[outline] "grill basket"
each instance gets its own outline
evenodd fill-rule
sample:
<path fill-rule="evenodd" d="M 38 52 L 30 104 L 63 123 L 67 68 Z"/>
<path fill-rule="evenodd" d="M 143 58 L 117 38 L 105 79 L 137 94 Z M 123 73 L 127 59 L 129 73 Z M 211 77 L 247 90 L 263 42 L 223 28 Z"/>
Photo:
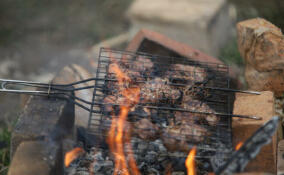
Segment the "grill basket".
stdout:
<path fill-rule="evenodd" d="M 175 90 L 179 91 L 180 98 L 173 102 L 162 95 L 163 99 L 159 99 L 153 102 L 141 101 L 137 106 L 135 110 L 130 112 L 127 120 L 131 126 L 145 118 L 149 120 L 158 127 L 161 137 L 169 137 L 166 139 L 174 139 L 175 144 L 185 144 L 189 149 L 196 145 L 197 151 L 196 159 L 199 173 L 204 174 L 220 166 L 228 157 L 232 151 L 231 118 L 232 94 L 222 91 L 225 88 L 230 88 L 229 70 L 227 66 L 222 64 L 210 63 L 191 61 L 185 58 L 179 58 L 153 55 L 145 53 L 135 53 L 101 48 L 98 63 L 94 88 L 92 103 L 87 132 L 88 138 L 86 141 L 88 147 L 96 147 L 108 151 L 107 143 L 105 142 L 107 133 L 105 131 L 109 130 L 111 115 L 105 109 L 106 104 L 104 99 L 118 92 L 115 86 L 117 81 L 114 75 L 108 71 L 111 63 L 115 62 L 127 73 L 133 70 L 140 70 L 138 78 L 135 73 L 131 73 L 132 85 L 140 87 L 148 83 L 156 84 L 155 79 L 162 79 L 165 86 L 170 87 Z M 173 125 L 178 128 L 181 122 L 177 118 L 177 113 L 181 116 L 189 116 L 202 117 L 203 121 L 198 120 L 187 124 L 191 128 L 195 128 L 196 131 L 191 131 L 191 136 L 183 135 L 183 132 L 178 133 L 180 137 L 171 138 L 171 134 L 166 133 L 163 131 L 170 131 L 169 126 Z M 178 167 L 177 162 L 184 162 L 187 155 L 180 150 L 166 150 L 160 156 L 156 151 L 155 156 L 164 157 L 168 161 L 172 161 L 172 167 Z M 142 139 L 137 136 L 133 136 L 131 142 L 135 156 L 138 162 L 141 158 L 141 152 L 139 145 L 148 148 L 150 153 L 154 140 Z M 191 93 L 197 100 L 196 108 L 191 107 L 185 108 L 181 101 L 188 96 L 185 92 Z M 212 115 L 218 118 L 217 122 L 211 123 L 207 119 Z M 113 106 L 113 110 L 118 110 L 119 104 L 115 102 L 107 104 Z M 198 132 L 200 127 L 205 129 L 209 133 L 203 135 Z M 145 109 L 149 112 L 145 114 Z"/>

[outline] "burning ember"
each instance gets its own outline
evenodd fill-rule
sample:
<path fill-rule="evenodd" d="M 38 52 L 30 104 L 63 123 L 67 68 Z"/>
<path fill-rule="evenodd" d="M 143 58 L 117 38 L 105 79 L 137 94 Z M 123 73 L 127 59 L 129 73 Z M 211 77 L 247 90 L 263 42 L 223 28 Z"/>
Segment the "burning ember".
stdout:
<path fill-rule="evenodd" d="M 240 149 L 243 144 L 243 142 L 240 142 L 236 145 L 235 150 L 238 151 Z"/>
<path fill-rule="evenodd" d="M 195 164 L 195 160 L 194 160 L 196 153 L 197 149 L 196 151 L 196 147 L 194 147 L 189 153 L 187 158 L 185 162 L 185 165 L 187 169 L 187 175 L 196 175 Z"/>
<path fill-rule="evenodd" d="M 85 152 L 82 148 L 77 147 L 70 151 L 65 154 L 65 159 L 64 161 L 65 167 L 68 167 L 74 160 Z"/>

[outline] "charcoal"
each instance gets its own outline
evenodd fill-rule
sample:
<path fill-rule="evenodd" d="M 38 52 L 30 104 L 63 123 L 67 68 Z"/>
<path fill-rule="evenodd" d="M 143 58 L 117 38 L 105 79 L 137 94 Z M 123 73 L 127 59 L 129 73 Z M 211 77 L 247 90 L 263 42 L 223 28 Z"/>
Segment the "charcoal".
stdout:
<path fill-rule="evenodd" d="M 93 159 L 95 159 L 97 161 L 104 161 L 104 159 L 102 155 L 102 152 L 100 152 L 96 153 L 93 157 Z"/>
<path fill-rule="evenodd" d="M 131 138 L 132 147 L 134 151 L 134 157 L 136 161 L 138 167 L 142 174 L 146 174 L 147 175 L 151 174 L 156 175 L 162 175 L 169 163 L 170 158 L 166 156 L 168 150 L 164 146 L 162 141 L 158 139 L 153 141 L 145 141 L 135 137 Z M 113 174 L 114 168 L 114 161 L 109 156 L 111 153 L 101 150 L 93 149 L 86 155 L 84 159 L 80 160 L 80 162 L 87 161 L 90 163 L 83 166 L 85 167 L 79 167 L 83 164 L 78 164 L 76 168 L 76 174 L 74 174 L 74 169 L 72 174 L 70 173 L 67 175 L 77 175 L 78 173 L 83 174 L 89 173 L 91 167 L 91 171 L 95 174 L 100 174 L 109 175 Z M 179 156 L 182 154 L 180 152 Z M 124 151 L 127 153 L 127 150 Z M 186 156 L 185 154 L 182 156 Z"/>
<path fill-rule="evenodd" d="M 167 150 L 166 149 L 163 145 L 161 140 L 157 140 L 148 142 L 145 142 L 144 140 L 137 138 L 133 138 L 131 139 L 135 139 L 136 142 L 140 142 L 139 143 L 138 148 L 139 151 L 137 151 L 138 156 L 137 163 L 138 167 L 140 167 L 143 171 L 147 171 L 147 173 L 156 173 L 154 172 L 148 172 L 151 168 L 155 170 L 158 170 L 158 172 L 163 172 L 167 163 L 165 163 L 168 159 L 165 155 L 167 154 Z M 133 145 L 133 149 L 135 149 L 134 147 Z M 139 146 L 139 145 L 143 145 L 141 146 Z"/>
<path fill-rule="evenodd" d="M 154 175 L 160 175 L 159 171 L 153 168 L 150 168 L 148 171 L 149 174 Z"/>
<path fill-rule="evenodd" d="M 89 172 L 86 170 L 83 170 L 76 172 L 77 173 L 73 175 L 89 175 Z"/>
<path fill-rule="evenodd" d="M 65 168 L 65 174 L 68 175 L 75 175 L 76 171 L 76 166 L 71 166 L 71 165 L 67 168 Z"/>
<path fill-rule="evenodd" d="M 185 164 L 186 156 L 184 153 L 183 157 L 178 157 L 180 156 L 175 157 L 171 157 L 172 167 L 173 171 L 181 171 L 185 172 L 186 170 Z"/>
<path fill-rule="evenodd" d="M 187 173 L 183 172 L 173 172 L 172 175 L 185 175 Z"/>
<path fill-rule="evenodd" d="M 164 146 L 161 140 L 158 139 L 154 141 L 153 144 L 157 146 L 159 151 L 166 152 L 167 150 Z"/>
<path fill-rule="evenodd" d="M 99 174 L 100 173 L 108 175 L 111 175 L 113 171 L 114 165 L 113 161 L 108 158 L 107 154 L 105 154 L 101 151 L 99 151 L 92 155 L 93 159 L 92 163 L 90 168 L 92 168 L 92 172 L 95 174 Z"/>
<path fill-rule="evenodd" d="M 148 146 L 148 144 L 144 142 L 140 143 L 138 143 L 138 145 L 137 149 L 140 150 L 146 150 Z M 133 147 L 135 147 L 134 145 Z"/>
<path fill-rule="evenodd" d="M 80 167 L 76 170 L 79 171 L 83 172 L 89 170 L 85 167 Z"/>

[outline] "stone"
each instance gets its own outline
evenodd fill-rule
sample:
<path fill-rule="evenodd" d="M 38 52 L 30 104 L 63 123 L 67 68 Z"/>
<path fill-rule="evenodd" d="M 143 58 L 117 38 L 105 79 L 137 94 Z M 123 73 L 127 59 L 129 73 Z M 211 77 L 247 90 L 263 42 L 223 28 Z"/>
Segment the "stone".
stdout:
<path fill-rule="evenodd" d="M 269 90 L 274 92 L 277 97 L 283 95 L 284 89 L 284 44 L 283 35 L 280 29 L 271 23 L 264 19 L 258 18 L 243 21 L 237 24 L 238 41 L 238 45 L 241 55 L 245 61 L 246 66 L 245 73 L 245 77 L 250 89 L 255 90 L 261 91 L 265 90 Z"/>
<path fill-rule="evenodd" d="M 241 93 L 236 93 L 235 101 L 234 103 L 233 114 L 240 115 L 245 115 L 262 117 L 262 120 L 256 120 L 241 118 L 233 118 L 232 124 L 233 138 L 233 145 L 236 146 L 239 142 L 243 142 L 247 139 L 260 127 L 269 120 L 275 115 L 274 106 L 274 96 L 272 92 L 268 91 L 262 91 L 260 95 L 245 94 Z M 260 152 L 254 160 L 251 160 L 245 169 L 245 172 L 261 172 L 276 173 L 276 166 L 277 134 L 275 134 L 272 139 L 271 143 L 263 147 Z"/>
<path fill-rule="evenodd" d="M 127 17 L 130 19 L 132 26 L 130 31 L 133 35 L 142 28 L 146 28 L 166 35 L 176 40 L 190 45 L 210 55 L 217 56 L 220 48 L 223 47 L 232 34 L 232 32 L 236 15 L 235 9 L 232 5 L 228 5 L 227 0 L 177 0 L 174 2 L 171 0 L 135 0 L 132 4 L 127 12 Z"/>
<path fill-rule="evenodd" d="M 25 141 L 20 144 L 17 149 L 10 165 L 8 175 L 38 175 L 36 174 L 45 175 L 60 175 L 64 174 L 63 169 L 62 151 L 58 145 L 49 140 L 43 141 Z"/>
<path fill-rule="evenodd" d="M 72 65 L 64 67 L 55 78 L 54 81 L 59 82 L 62 84 L 69 84 L 74 82 L 81 81 L 86 79 L 93 78 L 93 75 L 87 71 L 87 70 L 80 66 L 75 64 L 72 64 Z M 88 124 L 89 116 L 89 111 L 86 110 L 76 105 L 75 106 L 75 126 L 78 127 L 87 128 Z M 93 93 L 93 88 L 89 88 L 91 89 L 79 90 L 81 91 L 75 91 L 76 98 L 77 97 L 78 97 L 87 101 L 92 101 Z M 75 85 L 74 84 L 74 88 L 77 88 L 87 86 L 94 86 L 94 85 L 95 81 L 87 82 L 81 84 Z M 85 104 L 77 100 L 77 102 L 85 106 L 89 109 L 90 109 L 90 105 Z"/>
<path fill-rule="evenodd" d="M 268 90 L 274 92 L 274 93 L 276 97 L 280 97 L 283 96 L 284 88 L 284 74 L 283 70 L 276 70 L 265 72 L 260 72 L 256 70 L 256 69 L 249 65 L 246 65 L 245 72 L 245 78 L 248 84 L 249 89 L 259 91 Z"/>

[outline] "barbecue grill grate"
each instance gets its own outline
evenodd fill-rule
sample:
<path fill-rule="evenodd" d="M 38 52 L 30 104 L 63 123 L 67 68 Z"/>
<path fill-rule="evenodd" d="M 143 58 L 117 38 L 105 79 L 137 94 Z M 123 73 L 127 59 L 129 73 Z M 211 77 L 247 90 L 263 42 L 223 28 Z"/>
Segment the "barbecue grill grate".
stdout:
<path fill-rule="evenodd" d="M 105 149 L 107 148 L 105 142 L 106 135 L 104 131 L 108 130 L 110 123 L 105 121 L 109 121 L 111 116 L 104 111 L 104 100 L 107 96 L 115 93 L 116 89 L 114 86 L 116 81 L 115 77 L 109 70 L 110 63 L 114 60 L 120 65 L 127 65 L 125 70 L 132 70 L 134 66 L 142 66 L 142 70 L 140 78 L 130 76 L 135 86 L 140 86 L 152 80 L 156 77 L 167 77 L 166 83 L 170 86 L 176 89 L 190 89 L 198 98 L 202 105 L 204 103 L 214 110 L 214 114 L 219 118 L 217 123 L 213 125 L 206 123 L 199 123 L 197 124 L 206 129 L 211 135 L 203 136 L 202 141 L 191 143 L 191 140 L 186 140 L 186 143 L 198 146 L 196 159 L 202 162 L 199 172 L 205 172 L 210 171 L 214 168 L 221 166 L 222 162 L 228 157 L 232 149 L 231 120 L 231 107 L 232 99 L 230 94 L 219 89 L 225 88 L 228 89 L 230 81 L 228 76 L 229 70 L 227 66 L 222 64 L 197 62 L 188 60 L 184 58 L 179 58 L 160 56 L 143 53 L 135 53 L 101 48 L 99 57 L 97 70 L 92 102 L 89 119 L 88 128 L 88 138 L 92 137 L 96 139 L 85 140 L 88 146 L 94 146 Z M 184 109 L 181 104 L 174 104 L 165 99 L 154 103 L 139 103 L 136 108 L 146 108 L 151 110 L 155 110 L 155 114 L 151 113 L 151 120 L 161 129 L 169 127 L 169 121 L 172 121 L 177 111 L 181 111 L 185 115 L 187 114 L 208 116 L 212 114 L 212 111 L 200 111 Z M 128 120 L 132 124 L 146 117 L 141 111 L 136 110 L 129 113 Z M 178 71 L 188 73 L 185 75 L 192 75 L 192 80 L 190 83 L 173 76 Z M 173 65 L 177 64 L 193 66 L 194 69 L 190 71 L 178 69 L 172 70 Z M 175 153 L 168 151 L 166 155 L 160 155 L 158 156 L 172 157 L 172 160 L 180 158 L 185 159 L 183 153 L 179 156 Z M 144 65 L 148 64 L 147 58 L 154 64 L 150 71 Z M 206 72 L 206 78 L 200 82 L 200 76 Z M 138 58 L 144 60 L 140 65 L 137 65 Z M 107 105 L 119 106 L 118 102 Z M 134 150 L 134 154 L 138 154 L 139 150 Z M 135 138 L 131 143 L 135 145 Z M 193 135 L 193 137 L 199 137 L 199 135 Z"/>

